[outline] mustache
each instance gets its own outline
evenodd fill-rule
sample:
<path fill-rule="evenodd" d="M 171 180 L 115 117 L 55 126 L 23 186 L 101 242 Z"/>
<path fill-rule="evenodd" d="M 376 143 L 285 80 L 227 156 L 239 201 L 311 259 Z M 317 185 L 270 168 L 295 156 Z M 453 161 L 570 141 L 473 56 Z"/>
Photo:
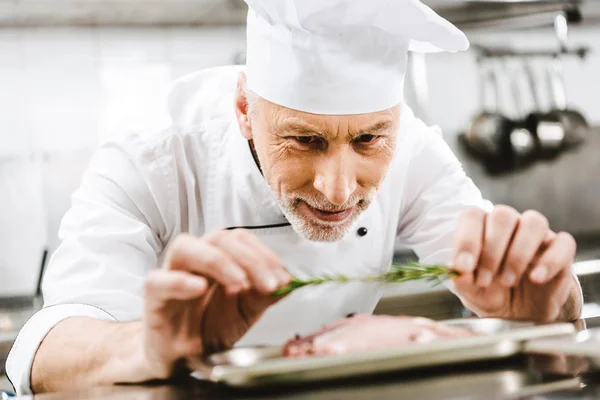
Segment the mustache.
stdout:
<path fill-rule="evenodd" d="M 326 198 L 317 196 L 294 196 L 291 207 L 296 208 L 303 202 L 316 209 L 328 212 L 340 212 L 352 208 L 364 209 L 371 201 L 374 195 L 370 194 L 363 196 L 353 195 L 342 205 L 335 205 L 328 201 Z"/>

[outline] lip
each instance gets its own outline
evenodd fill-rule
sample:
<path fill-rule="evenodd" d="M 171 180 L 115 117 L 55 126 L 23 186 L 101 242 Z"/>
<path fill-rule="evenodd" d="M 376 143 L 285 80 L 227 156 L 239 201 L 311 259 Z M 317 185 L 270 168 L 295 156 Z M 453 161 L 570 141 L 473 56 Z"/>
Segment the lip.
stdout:
<path fill-rule="evenodd" d="M 302 202 L 300 207 L 304 207 L 317 219 L 324 222 L 335 223 L 339 223 L 343 222 L 351 215 L 354 210 L 354 207 L 350 208 L 337 212 L 329 212 L 315 208 L 309 205 L 305 202 Z"/>

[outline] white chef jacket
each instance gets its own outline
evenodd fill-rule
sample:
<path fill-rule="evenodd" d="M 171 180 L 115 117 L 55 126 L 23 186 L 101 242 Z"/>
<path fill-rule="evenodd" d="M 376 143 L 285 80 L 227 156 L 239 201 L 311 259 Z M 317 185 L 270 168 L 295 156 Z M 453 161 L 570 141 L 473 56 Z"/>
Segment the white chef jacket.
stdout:
<path fill-rule="evenodd" d="M 176 81 L 169 97 L 172 126 L 157 133 L 132 135 L 118 141 L 104 144 L 95 155 L 79 189 L 74 193 L 72 206 L 63 219 L 59 234 L 62 243 L 51 259 L 43 285 L 45 305 L 22 329 L 8 358 L 7 372 L 19 395 L 30 393 L 30 369 L 38 346 L 52 327 L 68 317 L 88 317 L 111 321 L 140 320 L 143 309 L 143 283 L 147 273 L 161 265 L 165 248 L 179 233 L 188 232 L 197 236 L 225 228 L 247 227 L 280 256 L 285 266 L 292 274 L 301 277 L 329 274 L 360 276 L 387 271 L 392 261 L 396 237 L 414 250 L 423 263 L 450 262 L 453 235 L 459 214 L 469 206 L 489 207 L 444 141 L 438 129 L 425 126 L 405 105 L 402 111 L 396 152 L 389 172 L 372 204 L 359 219 L 356 228 L 368 228 L 365 236 L 352 232 L 337 243 L 318 243 L 304 240 L 289 225 L 254 160 L 248 143 L 239 132 L 233 108 L 233 99 L 239 67 L 221 67 L 196 73 Z M 361 284 L 326 285 L 298 290 L 269 309 L 237 345 L 282 343 L 296 333 L 305 334 L 349 313 L 371 313 L 382 294 L 378 283 Z"/>

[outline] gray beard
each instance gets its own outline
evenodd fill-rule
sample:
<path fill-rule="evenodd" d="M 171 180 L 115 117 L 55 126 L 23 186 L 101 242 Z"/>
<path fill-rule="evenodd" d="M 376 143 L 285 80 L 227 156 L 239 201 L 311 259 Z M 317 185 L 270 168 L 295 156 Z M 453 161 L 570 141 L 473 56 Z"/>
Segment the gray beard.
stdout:
<path fill-rule="evenodd" d="M 353 216 L 353 220 L 349 223 L 342 225 L 333 225 L 310 223 L 298 215 L 295 209 L 292 208 L 280 201 L 278 201 L 279 205 L 288 221 L 296 233 L 304 239 L 315 242 L 336 242 L 342 240 L 347 234 L 353 230 L 357 224 L 359 216 L 362 214 L 363 210 Z"/>

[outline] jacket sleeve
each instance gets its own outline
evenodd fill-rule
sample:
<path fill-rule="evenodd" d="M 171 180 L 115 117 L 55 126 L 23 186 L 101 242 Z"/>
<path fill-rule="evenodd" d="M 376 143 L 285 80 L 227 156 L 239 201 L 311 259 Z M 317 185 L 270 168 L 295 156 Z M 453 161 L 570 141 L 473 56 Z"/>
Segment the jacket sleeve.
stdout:
<path fill-rule="evenodd" d="M 174 215 L 162 214 L 172 211 L 169 182 L 176 182 L 169 175 L 168 160 L 155 155 L 162 144 L 149 147 L 140 137 L 131 137 L 121 143 L 109 143 L 102 146 L 94 156 L 79 188 L 73 195 L 71 208 L 64 216 L 59 233 L 61 244 L 53 255 L 43 282 L 44 308 L 30 319 L 20 332 L 7 359 L 7 373 L 19 396 L 31 393 L 30 373 L 34 356 L 42 340 L 55 325 L 66 318 L 82 316 L 112 321 L 125 321 L 139 319 L 141 315 L 143 282 L 149 270 L 156 267 L 169 231 L 167 221 L 173 221 Z"/>
<path fill-rule="evenodd" d="M 482 198 L 481 193 L 472 181 L 465 173 L 460 162 L 452 152 L 437 128 L 426 127 L 421 121 L 416 121 L 411 128 L 411 137 L 408 141 L 412 147 L 411 158 L 408 165 L 403 200 L 398 227 L 398 237 L 401 242 L 411 248 L 417 255 L 421 262 L 428 264 L 451 262 L 453 237 L 457 227 L 460 214 L 469 207 L 480 207 L 490 211 L 493 205 Z"/>

